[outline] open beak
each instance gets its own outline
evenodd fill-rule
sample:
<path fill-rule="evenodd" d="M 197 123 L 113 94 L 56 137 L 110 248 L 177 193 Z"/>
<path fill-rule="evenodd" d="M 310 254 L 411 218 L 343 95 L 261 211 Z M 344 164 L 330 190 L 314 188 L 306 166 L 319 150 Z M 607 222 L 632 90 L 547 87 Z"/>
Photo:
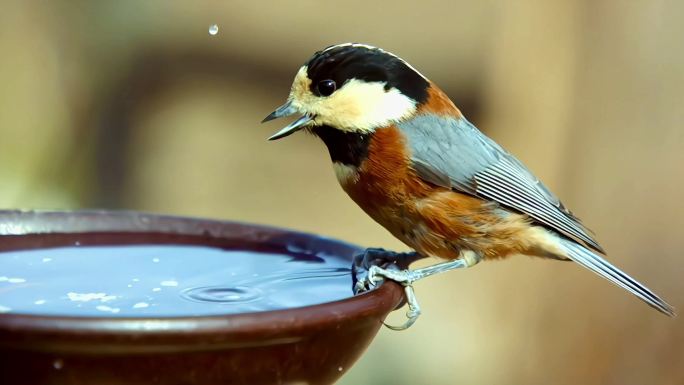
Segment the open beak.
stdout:
<path fill-rule="evenodd" d="M 268 140 L 276 140 L 290 135 L 306 126 L 313 121 L 314 117 L 312 114 L 306 114 L 285 127 L 268 138 Z M 262 123 L 283 117 L 287 117 L 298 113 L 298 110 L 292 105 L 291 101 L 289 101 L 278 108 L 261 121 Z"/>

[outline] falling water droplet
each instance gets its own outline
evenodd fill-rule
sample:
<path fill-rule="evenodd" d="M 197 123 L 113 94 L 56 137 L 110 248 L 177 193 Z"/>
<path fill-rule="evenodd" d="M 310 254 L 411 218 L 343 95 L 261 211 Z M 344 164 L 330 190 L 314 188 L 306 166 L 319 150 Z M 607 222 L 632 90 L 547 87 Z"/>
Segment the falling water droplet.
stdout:
<path fill-rule="evenodd" d="M 218 34 L 219 29 L 218 25 L 214 24 L 210 26 L 208 31 L 210 35 L 214 36 Z"/>
<path fill-rule="evenodd" d="M 58 370 L 62 369 L 64 365 L 64 363 L 62 359 L 57 359 L 53 361 L 53 367 Z"/>

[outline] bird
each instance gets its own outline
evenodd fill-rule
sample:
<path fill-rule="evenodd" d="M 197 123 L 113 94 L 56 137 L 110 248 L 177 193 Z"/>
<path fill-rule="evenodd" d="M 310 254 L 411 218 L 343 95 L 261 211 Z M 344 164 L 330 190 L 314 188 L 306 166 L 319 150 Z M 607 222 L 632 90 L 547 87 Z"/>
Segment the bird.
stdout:
<path fill-rule="evenodd" d="M 590 230 L 520 161 L 468 121 L 443 90 L 399 56 L 374 46 L 357 43 L 344 43 L 330 46 L 314 53 L 297 71 L 286 102 L 266 117 L 261 123 L 278 118 L 300 115 L 296 120 L 268 138 L 276 141 L 303 129 L 321 139 L 328 150 L 336 177 L 344 191 L 373 219 L 414 251 L 402 253 L 370 248 L 355 258 L 353 265 L 354 292 L 367 291 L 386 278 L 404 285 L 409 309 L 406 324 L 392 328 L 399 330 L 410 327 L 421 313 L 412 285 L 416 280 L 452 269 L 471 267 L 483 260 L 496 260 L 518 255 L 573 261 L 635 295 L 652 307 L 669 316 L 675 316 L 674 308 L 649 289 L 607 261 L 604 250 Z M 419 269 L 408 269 L 412 261 L 434 256 L 443 262 Z"/>

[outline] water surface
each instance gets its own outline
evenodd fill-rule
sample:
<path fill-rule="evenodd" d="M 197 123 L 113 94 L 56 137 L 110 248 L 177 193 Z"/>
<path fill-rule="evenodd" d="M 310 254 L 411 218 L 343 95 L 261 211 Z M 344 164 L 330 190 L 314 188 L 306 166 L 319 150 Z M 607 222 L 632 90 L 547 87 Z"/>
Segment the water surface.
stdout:
<path fill-rule="evenodd" d="M 343 299 L 351 296 L 350 262 L 338 257 L 319 255 L 305 258 L 286 254 L 257 252 L 188 245 L 127 245 L 123 246 L 76 246 L 0 252 L 0 312 L 50 315 L 128 317 L 193 316 L 229 314 L 282 309 L 305 306 Z"/>

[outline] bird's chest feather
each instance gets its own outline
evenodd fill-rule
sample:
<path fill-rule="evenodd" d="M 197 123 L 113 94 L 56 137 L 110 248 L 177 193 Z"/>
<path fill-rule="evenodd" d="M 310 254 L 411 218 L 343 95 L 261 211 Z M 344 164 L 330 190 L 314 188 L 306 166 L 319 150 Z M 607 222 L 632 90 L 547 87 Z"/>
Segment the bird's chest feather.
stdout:
<path fill-rule="evenodd" d="M 418 178 L 410 167 L 410 155 L 407 149 L 404 136 L 396 127 L 391 126 L 377 130 L 371 134 L 335 133 L 318 134 L 328 147 L 336 176 L 342 187 L 355 202 L 372 217 L 386 227 L 391 228 L 404 221 L 410 215 L 416 200 L 426 196 L 430 193 L 431 187 Z"/>

